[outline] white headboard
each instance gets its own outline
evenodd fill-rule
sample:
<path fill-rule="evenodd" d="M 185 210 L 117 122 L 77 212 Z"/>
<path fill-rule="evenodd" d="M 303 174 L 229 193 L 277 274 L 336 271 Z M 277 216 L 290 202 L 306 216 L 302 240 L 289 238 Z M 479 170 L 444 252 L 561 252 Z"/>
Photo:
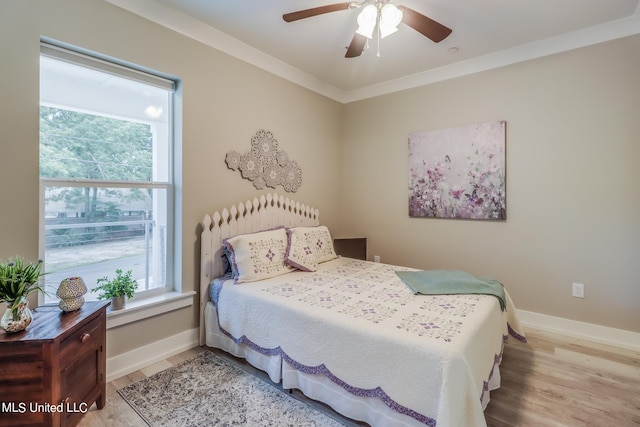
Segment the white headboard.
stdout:
<path fill-rule="evenodd" d="M 290 227 L 319 225 L 319 214 L 318 210 L 277 194 L 268 193 L 242 203 L 215 212 L 211 215 L 207 214 L 202 221 L 201 246 L 200 301 L 200 345 L 204 345 L 205 330 L 204 325 L 204 310 L 209 298 L 208 288 L 212 279 L 223 274 L 222 255 L 222 243 L 223 239 L 238 235 L 271 229 L 280 226 Z"/>

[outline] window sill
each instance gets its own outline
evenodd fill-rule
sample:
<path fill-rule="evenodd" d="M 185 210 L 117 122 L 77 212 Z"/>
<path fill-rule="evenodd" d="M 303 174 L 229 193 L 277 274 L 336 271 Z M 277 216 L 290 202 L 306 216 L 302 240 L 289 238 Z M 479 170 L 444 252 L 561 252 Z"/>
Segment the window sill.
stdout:
<path fill-rule="evenodd" d="M 127 301 L 125 308 L 115 311 L 110 308 L 107 311 L 107 329 L 115 328 L 121 326 L 144 319 L 194 305 L 193 297 L 196 291 L 190 291 L 185 293 L 175 292 L 170 292 L 160 295 L 139 300 Z"/>

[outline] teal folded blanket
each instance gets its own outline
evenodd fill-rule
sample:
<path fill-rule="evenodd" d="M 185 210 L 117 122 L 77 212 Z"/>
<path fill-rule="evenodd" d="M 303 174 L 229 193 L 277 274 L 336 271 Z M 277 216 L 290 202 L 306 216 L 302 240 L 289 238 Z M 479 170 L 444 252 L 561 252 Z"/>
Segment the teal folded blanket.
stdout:
<path fill-rule="evenodd" d="M 499 300 L 502 311 L 506 311 L 506 299 L 504 289 L 502 284 L 496 280 L 488 278 L 479 278 L 463 271 L 451 270 L 426 270 L 422 271 L 396 271 L 396 273 L 411 290 L 415 294 L 436 295 L 459 294 L 479 294 L 495 296 Z"/>

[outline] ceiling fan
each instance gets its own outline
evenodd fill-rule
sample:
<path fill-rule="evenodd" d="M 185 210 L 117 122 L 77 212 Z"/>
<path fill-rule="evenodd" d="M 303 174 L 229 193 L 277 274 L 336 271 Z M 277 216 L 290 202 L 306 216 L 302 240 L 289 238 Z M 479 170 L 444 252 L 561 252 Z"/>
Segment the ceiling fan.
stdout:
<path fill-rule="evenodd" d="M 360 56 L 365 48 L 368 39 L 372 38 L 375 33 L 379 38 L 383 38 L 397 30 L 397 27 L 401 22 L 419 32 L 436 43 L 446 38 L 453 30 L 414 10 L 402 5 L 396 6 L 388 0 L 363 0 L 358 2 L 346 2 L 327 5 L 298 11 L 284 14 L 283 18 L 287 23 L 327 13 L 344 10 L 362 8 L 362 12 L 358 16 L 358 27 L 344 57 L 351 58 Z"/>

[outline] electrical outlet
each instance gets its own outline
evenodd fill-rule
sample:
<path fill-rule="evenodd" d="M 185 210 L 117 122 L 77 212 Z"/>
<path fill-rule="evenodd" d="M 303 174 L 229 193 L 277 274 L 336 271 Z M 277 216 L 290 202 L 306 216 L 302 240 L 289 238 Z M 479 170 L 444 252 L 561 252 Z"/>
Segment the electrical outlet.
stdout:
<path fill-rule="evenodd" d="M 584 284 L 580 283 L 573 283 L 572 286 L 572 295 L 573 297 L 584 298 Z"/>
<path fill-rule="evenodd" d="M 382 261 L 380 261 L 380 256 L 378 255 L 374 255 L 373 260 L 374 258 L 374 262 L 378 263 Z"/>

